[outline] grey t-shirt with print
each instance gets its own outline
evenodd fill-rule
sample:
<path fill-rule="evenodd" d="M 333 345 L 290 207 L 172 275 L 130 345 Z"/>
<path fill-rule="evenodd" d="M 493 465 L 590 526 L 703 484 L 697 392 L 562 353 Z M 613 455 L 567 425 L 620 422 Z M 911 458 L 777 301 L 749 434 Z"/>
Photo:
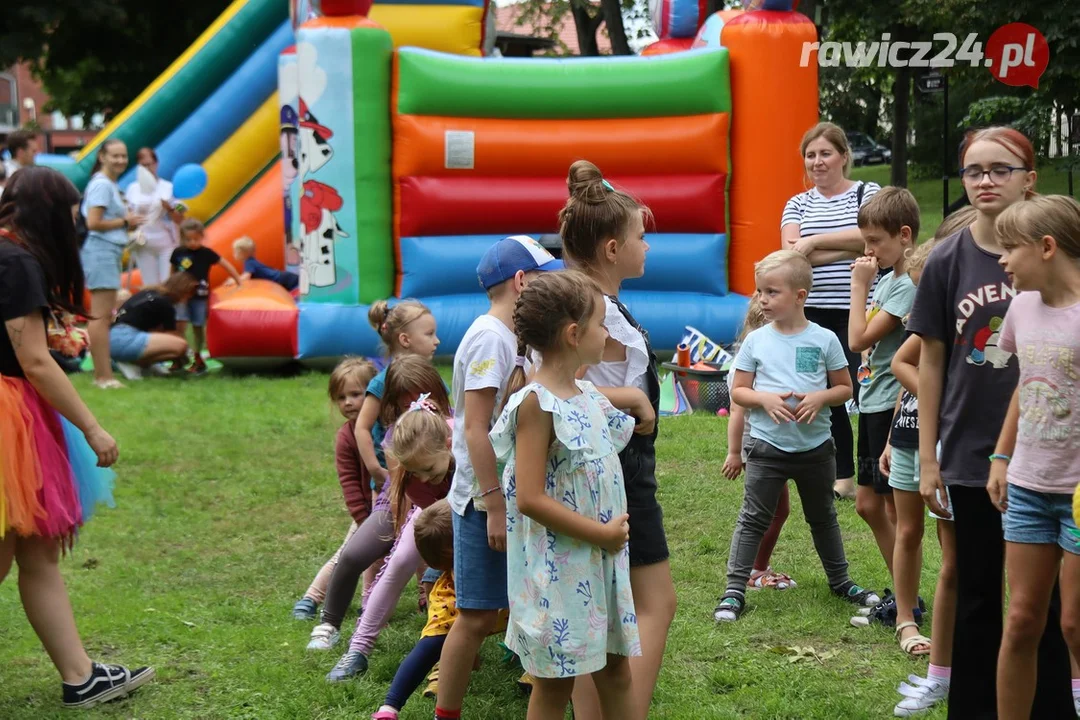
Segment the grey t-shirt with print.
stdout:
<path fill-rule="evenodd" d="M 911 333 L 945 342 L 946 368 L 939 414 L 940 462 L 942 478 L 947 485 L 985 487 L 989 472 L 989 456 L 993 451 L 1019 376 L 1017 358 L 997 347 L 998 337 L 1007 309 L 1015 293 L 998 261 L 998 256 L 985 251 L 976 244 L 968 227 L 943 241 L 931 253 L 923 272 L 907 327 Z"/>

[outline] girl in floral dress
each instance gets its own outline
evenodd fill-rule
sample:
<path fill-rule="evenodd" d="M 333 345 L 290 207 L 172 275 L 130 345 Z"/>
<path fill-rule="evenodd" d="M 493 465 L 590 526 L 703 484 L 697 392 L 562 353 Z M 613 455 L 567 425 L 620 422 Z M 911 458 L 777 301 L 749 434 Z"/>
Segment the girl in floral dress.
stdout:
<path fill-rule="evenodd" d="M 490 435 L 497 458 L 506 465 L 501 481 L 507 508 L 507 552 L 510 617 L 505 643 L 520 656 L 524 669 L 536 678 L 529 706 L 528 720 L 564 717 L 576 676 L 592 674 L 605 718 L 626 718 L 631 710 L 629 656 L 641 653 L 629 576 L 628 517 L 619 453 L 634 431 L 634 419 L 616 409 L 590 382 L 575 379 L 580 368 L 600 362 L 608 334 L 603 324 L 605 304 L 598 286 L 581 272 L 548 272 L 530 282 L 515 305 L 514 321 L 521 357 L 528 347 L 539 352 L 543 360 L 531 383 L 512 395 Z M 648 405 L 648 399 L 640 390 L 635 407 Z"/>

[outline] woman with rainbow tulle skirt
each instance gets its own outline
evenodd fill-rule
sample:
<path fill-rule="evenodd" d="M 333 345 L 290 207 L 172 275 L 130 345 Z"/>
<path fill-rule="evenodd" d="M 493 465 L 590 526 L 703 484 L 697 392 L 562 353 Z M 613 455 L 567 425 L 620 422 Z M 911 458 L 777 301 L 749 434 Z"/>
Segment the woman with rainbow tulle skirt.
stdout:
<path fill-rule="evenodd" d="M 79 530 L 100 502 L 112 506 L 113 464 L 119 455 L 115 441 L 96 421 L 50 353 L 50 343 L 58 334 L 48 326 L 58 313 L 87 314 L 83 307 L 84 283 L 72 210 L 80 202 L 77 191 L 62 174 L 48 168 L 26 167 L 10 180 L 0 201 L 0 319 L 5 325 L 0 337 L 0 583 L 17 563 L 19 591 L 26 615 L 61 676 L 65 706 L 84 708 L 124 696 L 154 677 L 153 668 L 132 669 L 92 662 L 83 648 L 58 564 L 61 553 L 73 544 Z"/>

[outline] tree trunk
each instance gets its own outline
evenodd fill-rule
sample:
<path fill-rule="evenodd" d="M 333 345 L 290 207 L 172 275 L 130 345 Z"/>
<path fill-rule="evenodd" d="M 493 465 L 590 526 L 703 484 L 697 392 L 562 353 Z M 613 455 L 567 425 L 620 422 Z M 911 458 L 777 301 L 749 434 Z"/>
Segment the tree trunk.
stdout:
<path fill-rule="evenodd" d="M 907 187 L 907 165 L 908 153 L 907 140 L 909 125 L 910 113 L 911 74 L 909 68 L 905 67 L 897 70 L 892 89 L 893 103 L 893 143 L 892 152 L 891 185 L 902 187 Z"/>
<path fill-rule="evenodd" d="M 580 56 L 599 56 L 599 51 L 596 34 L 599 27 L 605 18 L 601 10 L 594 16 L 589 13 L 589 4 L 583 0 L 581 1 L 571 0 L 571 13 L 574 20 Z"/>
<path fill-rule="evenodd" d="M 623 21 L 622 13 L 621 0 L 601 0 L 601 11 L 608 33 L 614 55 L 630 55 L 634 54 L 629 45 Z"/>

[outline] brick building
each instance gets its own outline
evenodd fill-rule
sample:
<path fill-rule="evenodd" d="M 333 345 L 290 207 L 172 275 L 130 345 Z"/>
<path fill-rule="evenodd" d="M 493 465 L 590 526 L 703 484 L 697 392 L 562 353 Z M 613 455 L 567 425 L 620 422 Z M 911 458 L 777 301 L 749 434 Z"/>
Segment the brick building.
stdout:
<path fill-rule="evenodd" d="M 45 112 L 49 97 L 42 86 L 32 76 L 28 64 L 23 63 L 0 71 L 0 141 L 6 138 L 7 134 L 22 127 L 32 127 L 38 131 L 38 143 L 40 152 L 62 154 L 77 151 L 93 139 L 103 123 L 103 118 L 98 114 L 88 122 L 79 117 L 67 117 L 58 112 Z"/>

